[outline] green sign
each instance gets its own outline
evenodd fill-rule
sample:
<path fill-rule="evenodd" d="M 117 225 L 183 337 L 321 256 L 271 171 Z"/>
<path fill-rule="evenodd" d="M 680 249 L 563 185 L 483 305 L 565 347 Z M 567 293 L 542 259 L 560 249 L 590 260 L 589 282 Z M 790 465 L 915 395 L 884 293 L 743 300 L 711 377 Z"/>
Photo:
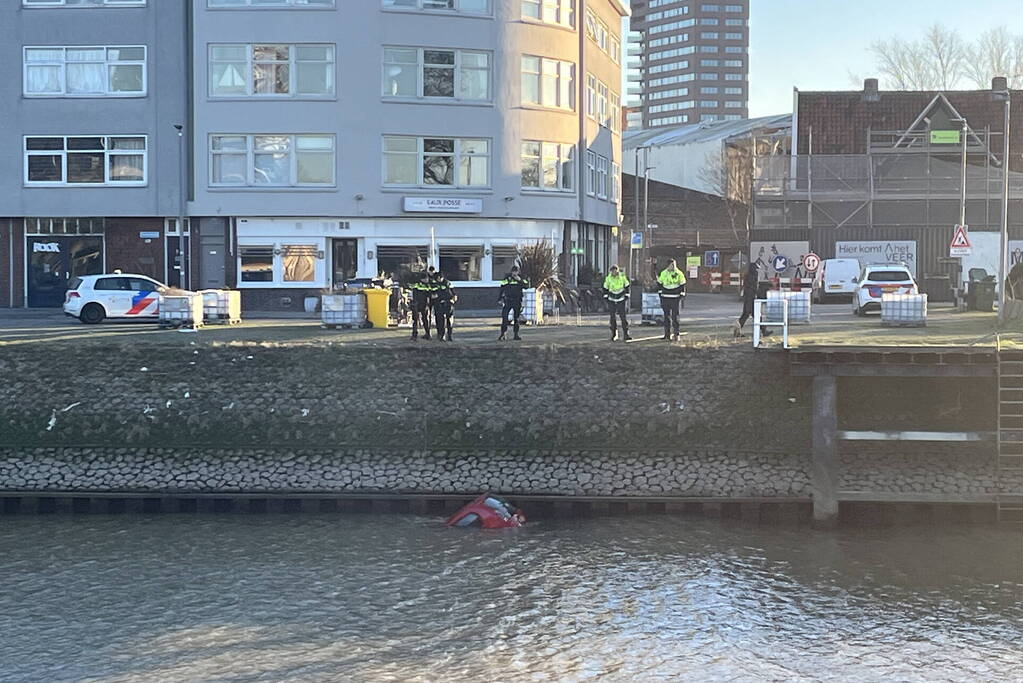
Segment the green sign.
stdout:
<path fill-rule="evenodd" d="M 583 255 L 585 252 L 583 248 L 571 248 L 570 253 L 574 255 Z"/>
<path fill-rule="evenodd" d="M 958 130 L 932 130 L 930 133 L 930 144 L 960 144 L 961 140 L 961 132 Z"/>
<path fill-rule="evenodd" d="M 702 256 L 687 256 L 686 262 L 687 268 L 697 268 L 701 266 L 702 260 Z"/>

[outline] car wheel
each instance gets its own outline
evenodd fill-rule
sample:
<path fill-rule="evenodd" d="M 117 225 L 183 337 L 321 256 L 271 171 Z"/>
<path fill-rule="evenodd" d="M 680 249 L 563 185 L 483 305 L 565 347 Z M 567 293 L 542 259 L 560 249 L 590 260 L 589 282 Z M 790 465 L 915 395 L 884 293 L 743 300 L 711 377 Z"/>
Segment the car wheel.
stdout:
<path fill-rule="evenodd" d="M 105 311 L 101 305 L 94 303 L 90 303 L 83 308 L 80 314 L 80 321 L 85 324 L 97 324 L 103 321 L 105 317 Z"/>

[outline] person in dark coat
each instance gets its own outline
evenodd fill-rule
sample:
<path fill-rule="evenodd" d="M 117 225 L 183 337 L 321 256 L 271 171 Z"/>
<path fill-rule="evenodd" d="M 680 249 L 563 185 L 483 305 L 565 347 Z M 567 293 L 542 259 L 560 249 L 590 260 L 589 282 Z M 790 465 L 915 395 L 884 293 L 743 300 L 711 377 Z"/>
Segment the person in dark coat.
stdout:
<path fill-rule="evenodd" d="M 502 305 L 501 324 L 501 330 L 498 340 L 504 340 L 509 326 L 509 313 L 512 317 L 513 340 L 521 340 L 519 333 L 519 320 L 522 308 L 523 293 L 525 289 L 529 288 L 529 283 L 519 275 L 519 266 L 514 266 L 501 283 L 498 303 Z"/>
<path fill-rule="evenodd" d="M 430 325 L 430 309 L 432 286 L 431 274 L 435 270 L 431 267 L 426 271 L 421 272 L 410 288 L 412 292 L 412 327 L 411 340 L 418 340 L 420 324 L 424 330 L 424 339 L 431 340 Z"/>
<path fill-rule="evenodd" d="M 438 271 L 433 276 L 431 280 L 432 288 L 432 312 L 438 340 L 452 342 L 453 306 L 457 299 L 450 282 L 443 273 Z"/>
<path fill-rule="evenodd" d="M 754 302 L 757 297 L 757 291 L 759 284 L 759 268 L 756 262 L 750 262 L 742 284 L 742 293 L 743 307 L 741 315 L 737 321 L 733 324 L 733 337 L 737 338 L 742 336 L 742 330 L 747 320 L 753 315 L 754 307 Z M 763 330 L 763 336 L 769 336 L 772 332 L 769 330 Z"/>

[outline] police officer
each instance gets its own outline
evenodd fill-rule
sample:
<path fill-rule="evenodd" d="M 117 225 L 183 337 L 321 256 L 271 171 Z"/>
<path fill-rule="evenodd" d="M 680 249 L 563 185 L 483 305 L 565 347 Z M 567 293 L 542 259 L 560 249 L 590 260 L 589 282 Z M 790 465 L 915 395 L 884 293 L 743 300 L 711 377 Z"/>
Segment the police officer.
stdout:
<path fill-rule="evenodd" d="M 432 266 L 426 271 L 420 272 L 417 279 L 411 284 L 412 296 L 412 331 L 411 338 L 414 342 L 418 337 L 419 326 L 422 325 L 425 340 L 431 339 L 430 328 L 430 297 L 432 290 L 431 275 L 434 270 Z"/>
<path fill-rule="evenodd" d="M 498 303 L 502 305 L 501 324 L 501 330 L 498 340 L 505 340 L 509 322 L 509 313 L 513 315 L 512 327 L 513 325 L 514 340 L 521 340 L 519 333 L 519 321 L 522 307 L 523 291 L 529 287 L 529 283 L 519 275 L 519 266 L 514 266 L 501 283 Z"/>
<path fill-rule="evenodd" d="M 664 331 L 663 340 L 679 340 L 679 314 L 681 299 L 685 294 L 686 278 L 683 272 L 678 269 L 676 260 L 672 259 L 667 266 L 658 276 L 657 280 L 661 306 L 664 318 Z"/>
<path fill-rule="evenodd" d="M 452 341 L 453 307 L 457 299 L 450 282 L 440 271 L 434 273 L 431 279 L 431 286 L 432 312 L 437 333 L 438 341 Z"/>
<path fill-rule="evenodd" d="M 630 288 L 630 283 L 626 275 L 620 271 L 617 265 L 613 265 L 603 283 L 604 298 L 609 302 L 610 316 L 611 341 L 615 341 L 617 337 L 617 326 L 616 315 L 620 318 L 622 325 L 623 337 L 626 342 L 632 339 L 628 332 L 629 326 L 627 316 L 627 311 Z"/>

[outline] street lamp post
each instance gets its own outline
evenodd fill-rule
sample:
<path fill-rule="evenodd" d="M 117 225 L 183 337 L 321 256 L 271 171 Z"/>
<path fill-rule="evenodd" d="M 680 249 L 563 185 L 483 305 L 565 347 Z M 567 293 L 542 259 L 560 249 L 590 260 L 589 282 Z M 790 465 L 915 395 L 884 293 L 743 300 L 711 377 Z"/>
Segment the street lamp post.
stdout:
<path fill-rule="evenodd" d="M 1006 284 L 1009 268 L 1009 245 L 1008 222 L 1009 196 L 1009 163 L 1010 141 L 1011 103 L 1010 92 L 1006 81 L 1004 91 L 1000 91 L 996 94 L 1003 100 L 1004 109 L 1003 114 L 1003 173 L 1000 256 L 998 289 L 999 295 L 999 322 L 1003 322 L 1006 318 Z"/>
<path fill-rule="evenodd" d="M 184 147 L 183 124 L 174 124 L 179 142 L 179 181 L 180 185 L 177 227 L 178 238 L 177 243 L 178 257 L 173 260 L 179 264 L 178 286 L 186 290 L 190 284 L 187 270 L 190 266 L 186 251 L 190 245 L 186 245 L 184 224 L 186 211 L 186 202 L 187 168 Z M 168 239 L 165 234 L 164 239 Z"/>

